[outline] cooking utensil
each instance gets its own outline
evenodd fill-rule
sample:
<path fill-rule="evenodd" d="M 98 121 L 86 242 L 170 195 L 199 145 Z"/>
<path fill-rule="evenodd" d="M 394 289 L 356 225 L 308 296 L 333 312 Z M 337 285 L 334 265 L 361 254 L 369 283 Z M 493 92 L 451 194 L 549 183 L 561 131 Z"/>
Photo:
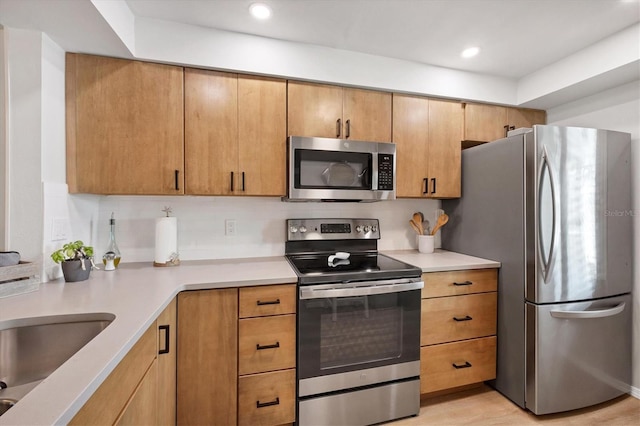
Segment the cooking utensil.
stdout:
<path fill-rule="evenodd" d="M 424 233 L 424 229 L 422 225 L 422 223 L 424 219 L 422 213 L 418 212 L 417 212 L 413 214 L 412 219 L 412 220 L 418 228 L 419 230 L 419 235 L 423 235 Z"/>
<path fill-rule="evenodd" d="M 409 222 L 409 223 L 414 230 L 415 230 L 418 235 L 422 235 L 420 227 L 415 223 L 413 219 L 412 218 Z"/>
<path fill-rule="evenodd" d="M 438 230 L 448 222 L 449 218 L 447 214 L 443 214 L 438 217 L 438 218 L 437 222 L 433 229 L 431 233 L 432 236 L 434 236 Z"/>

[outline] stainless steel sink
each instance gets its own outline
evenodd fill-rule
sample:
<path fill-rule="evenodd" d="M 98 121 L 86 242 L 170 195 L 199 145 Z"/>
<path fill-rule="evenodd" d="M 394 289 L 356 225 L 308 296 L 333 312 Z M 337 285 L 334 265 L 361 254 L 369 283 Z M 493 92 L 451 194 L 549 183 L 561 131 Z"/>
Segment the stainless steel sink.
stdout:
<path fill-rule="evenodd" d="M 4 413 L 23 396 L 60 366 L 103 330 L 115 319 L 114 315 L 107 313 L 91 313 L 42 317 L 25 318 L 0 322 L 0 415 Z"/>

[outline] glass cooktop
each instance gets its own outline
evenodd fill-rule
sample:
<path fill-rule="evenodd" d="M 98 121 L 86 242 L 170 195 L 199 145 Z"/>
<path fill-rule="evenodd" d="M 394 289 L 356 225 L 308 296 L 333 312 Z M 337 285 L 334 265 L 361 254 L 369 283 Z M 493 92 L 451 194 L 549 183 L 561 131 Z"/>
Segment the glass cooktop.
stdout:
<path fill-rule="evenodd" d="M 330 260 L 332 253 L 289 255 L 287 257 L 299 278 L 299 284 L 310 284 L 357 281 L 380 280 L 417 277 L 421 276 L 421 269 L 412 265 L 394 259 L 385 255 L 377 253 L 351 253 L 347 259 L 337 257 Z"/>

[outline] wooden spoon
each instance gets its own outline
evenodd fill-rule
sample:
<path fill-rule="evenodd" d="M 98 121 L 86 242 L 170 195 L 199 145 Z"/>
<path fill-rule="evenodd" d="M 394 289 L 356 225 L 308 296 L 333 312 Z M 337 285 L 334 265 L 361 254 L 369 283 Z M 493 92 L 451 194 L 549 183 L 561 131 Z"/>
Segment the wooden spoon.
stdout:
<path fill-rule="evenodd" d="M 444 225 L 448 222 L 449 218 L 447 214 L 443 214 L 438 217 L 438 218 L 437 222 L 433 229 L 431 233 L 432 236 L 435 236 L 436 232 Z"/>
<path fill-rule="evenodd" d="M 424 229 L 422 225 L 422 223 L 424 219 L 422 213 L 418 212 L 417 212 L 413 214 L 412 220 L 418 228 L 419 230 L 419 235 L 424 235 Z"/>
<path fill-rule="evenodd" d="M 409 222 L 409 223 L 414 230 L 415 230 L 418 235 L 422 235 L 421 231 L 420 233 L 420 228 L 418 226 L 414 221 L 412 218 Z"/>

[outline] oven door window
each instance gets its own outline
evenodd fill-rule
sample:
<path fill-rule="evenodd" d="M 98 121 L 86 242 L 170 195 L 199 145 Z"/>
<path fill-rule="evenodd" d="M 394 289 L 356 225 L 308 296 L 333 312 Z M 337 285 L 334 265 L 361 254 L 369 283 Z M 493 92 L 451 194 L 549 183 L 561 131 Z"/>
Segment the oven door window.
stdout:
<path fill-rule="evenodd" d="M 294 156 L 295 168 L 294 182 L 295 188 L 304 189 L 365 189 L 370 190 L 372 186 L 371 172 L 373 155 L 369 153 L 317 150 L 297 149 Z"/>
<path fill-rule="evenodd" d="M 396 293 L 338 298 L 331 298 L 300 300 L 299 321 L 299 358 L 298 367 L 301 378 L 306 378 L 418 360 L 419 356 L 420 322 L 420 290 Z"/>

